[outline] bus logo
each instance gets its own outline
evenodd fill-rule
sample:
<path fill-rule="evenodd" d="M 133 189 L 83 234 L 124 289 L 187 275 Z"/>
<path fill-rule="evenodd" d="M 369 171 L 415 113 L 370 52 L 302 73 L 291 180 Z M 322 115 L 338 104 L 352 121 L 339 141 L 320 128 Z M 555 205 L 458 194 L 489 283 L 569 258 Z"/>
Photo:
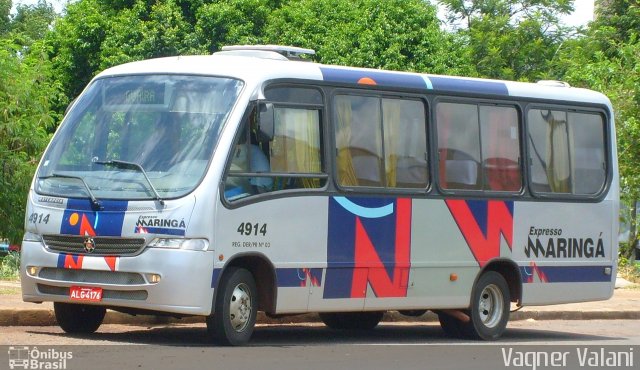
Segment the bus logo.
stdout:
<path fill-rule="evenodd" d="M 90 253 L 94 252 L 95 248 L 95 242 L 93 238 L 89 237 L 87 237 L 86 239 L 85 237 L 84 244 L 83 242 L 85 252 Z"/>

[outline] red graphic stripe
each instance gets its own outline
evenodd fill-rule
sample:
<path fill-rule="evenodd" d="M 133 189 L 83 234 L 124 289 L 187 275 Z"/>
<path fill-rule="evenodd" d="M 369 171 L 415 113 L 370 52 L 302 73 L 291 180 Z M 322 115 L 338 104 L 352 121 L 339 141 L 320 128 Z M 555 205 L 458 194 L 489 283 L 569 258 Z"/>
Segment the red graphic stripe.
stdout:
<path fill-rule="evenodd" d="M 505 239 L 509 248 L 512 249 L 513 233 L 513 217 L 505 203 L 501 201 L 488 201 L 487 208 L 487 223 L 486 230 L 482 230 L 472 211 L 466 201 L 462 200 L 446 200 L 446 203 L 478 264 L 483 267 L 492 259 L 500 256 L 501 235 Z"/>

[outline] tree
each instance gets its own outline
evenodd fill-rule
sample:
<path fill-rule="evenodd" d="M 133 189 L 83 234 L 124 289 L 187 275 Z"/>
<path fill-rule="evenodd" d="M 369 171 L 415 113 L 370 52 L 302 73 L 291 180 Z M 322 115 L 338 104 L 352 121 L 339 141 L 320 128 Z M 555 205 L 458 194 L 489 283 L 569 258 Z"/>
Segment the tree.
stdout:
<path fill-rule="evenodd" d="M 462 47 L 455 38 L 440 29 L 435 7 L 422 0 L 318 0 L 207 0 L 192 1 L 180 0 L 155 1 L 143 0 L 84 0 L 68 4 L 66 16 L 57 21 L 54 29 L 47 38 L 47 44 L 51 46 L 51 60 L 68 99 L 56 105 L 56 109 L 62 112 L 70 99 L 78 95 L 91 78 L 101 70 L 121 63 L 148 58 L 176 55 L 218 52 L 223 45 L 236 44 L 275 43 L 315 48 L 321 62 L 381 68 L 409 70 L 437 73 L 473 74 L 473 70 Z"/>
<path fill-rule="evenodd" d="M 6 38 L 0 38 L 0 195 L 0 235 L 9 238 L 14 244 L 21 240 L 24 227 L 24 216 L 27 194 L 35 168 L 49 139 L 48 129 L 52 128 L 57 117 L 50 109 L 50 100 L 59 94 L 58 85 L 50 83 L 50 73 L 43 48 L 41 43 L 34 43 L 28 56 L 21 54 L 22 46 L 14 44 Z"/>
<path fill-rule="evenodd" d="M 12 0 L 0 0 L 0 36 L 9 31 L 10 23 L 10 11 L 12 7 Z"/>
<path fill-rule="evenodd" d="M 16 13 L 11 20 L 10 29 L 14 34 L 20 34 L 23 45 L 27 46 L 35 41 L 43 38 L 57 17 L 57 15 L 52 5 L 44 0 L 39 0 L 36 5 L 30 5 L 18 4 L 16 8 Z"/>
<path fill-rule="evenodd" d="M 220 50 L 222 46 L 238 44 L 256 44 L 262 42 L 266 24 L 270 14 L 280 5 L 280 1 L 262 0 L 216 0 L 199 8 L 196 14 L 197 21 L 196 26 L 197 35 L 200 45 L 205 46 L 206 50 L 211 53 Z"/>
<path fill-rule="evenodd" d="M 473 70 L 468 62 L 462 49 L 450 35 L 440 29 L 435 7 L 422 0 L 354 0 L 350 1 L 334 0 L 301 0 L 287 2 L 269 16 L 268 24 L 265 30 L 265 43 L 283 43 L 315 49 L 317 53 L 317 60 L 324 63 L 399 70 L 406 70 L 435 73 L 472 74 Z"/>
<path fill-rule="evenodd" d="M 640 13 L 639 7 L 626 0 L 610 0 L 599 3 L 598 16 L 583 38 L 573 41 L 567 45 L 558 62 L 559 68 L 564 70 L 564 79 L 576 86 L 587 87 L 601 92 L 608 96 L 612 102 L 615 114 L 620 176 L 621 198 L 630 211 L 626 217 L 631 227 L 627 248 L 621 250 L 626 257 L 633 257 L 632 248 L 638 241 L 637 227 L 638 221 L 635 209 L 640 199 L 640 170 L 638 162 L 640 155 L 640 91 L 640 29 L 638 25 Z M 631 25 L 636 28 L 628 29 Z"/>
<path fill-rule="evenodd" d="M 76 97 L 90 80 L 100 71 L 115 65 L 142 59 L 199 52 L 203 49 L 197 45 L 193 25 L 187 21 L 194 11 L 189 2 L 174 0 L 161 1 L 135 0 L 108 1 L 102 0 L 83 0 L 68 4 L 66 16 L 57 22 L 53 31 L 48 34 L 46 43 L 51 47 L 50 57 L 53 63 L 53 67 L 64 89 L 67 99 L 58 103 L 56 109 L 61 112 L 70 100 Z"/>
<path fill-rule="evenodd" d="M 561 26 L 558 17 L 563 14 L 569 14 L 573 9 L 573 0 L 438 0 L 447 10 L 448 26 L 456 31 L 465 41 L 478 72 L 482 77 L 532 81 L 550 77 L 547 71 L 558 49 L 571 33 L 572 29 Z"/>

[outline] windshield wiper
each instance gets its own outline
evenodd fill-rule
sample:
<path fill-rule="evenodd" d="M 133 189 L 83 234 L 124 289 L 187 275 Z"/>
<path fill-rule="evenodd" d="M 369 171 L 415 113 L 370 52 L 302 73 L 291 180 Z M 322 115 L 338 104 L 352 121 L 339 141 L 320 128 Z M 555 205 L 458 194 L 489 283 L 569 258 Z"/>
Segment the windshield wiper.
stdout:
<path fill-rule="evenodd" d="M 103 210 L 102 206 L 96 197 L 95 197 L 90 188 L 84 179 L 84 178 L 78 176 L 66 175 L 53 173 L 49 176 L 40 177 L 40 179 L 58 178 L 62 178 L 75 179 L 80 181 L 84 186 L 89 196 L 89 197 L 93 211 Z"/>
<path fill-rule="evenodd" d="M 134 169 L 142 173 L 144 177 L 148 183 L 151 189 L 155 196 L 155 198 L 160 204 L 164 206 L 165 202 L 164 201 L 156 190 L 143 167 L 137 163 L 118 160 L 111 160 L 105 161 L 95 160 L 92 162 L 100 165 L 111 166 L 123 169 Z"/>

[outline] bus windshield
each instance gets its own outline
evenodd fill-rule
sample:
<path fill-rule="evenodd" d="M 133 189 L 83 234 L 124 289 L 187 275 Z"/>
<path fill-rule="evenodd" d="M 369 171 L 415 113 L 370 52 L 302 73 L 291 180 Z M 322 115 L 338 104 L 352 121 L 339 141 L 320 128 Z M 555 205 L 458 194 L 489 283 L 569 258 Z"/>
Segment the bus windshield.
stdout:
<path fill-rule="evenodd" d="M 162 75 L 141 75 L 98 79 L 89 86 L 70 112 L 63 126 L 55 137 L 46 153 L 36 178 L 36 191 L 41 194 L 70 197 L 84 197 L 92 199 L 152 199 L 180 197 L 192 191 L 202 179 L 223 125 L 232 109 L 243 85 L 241 81 L 227 78 L 194 76 Z"/>

